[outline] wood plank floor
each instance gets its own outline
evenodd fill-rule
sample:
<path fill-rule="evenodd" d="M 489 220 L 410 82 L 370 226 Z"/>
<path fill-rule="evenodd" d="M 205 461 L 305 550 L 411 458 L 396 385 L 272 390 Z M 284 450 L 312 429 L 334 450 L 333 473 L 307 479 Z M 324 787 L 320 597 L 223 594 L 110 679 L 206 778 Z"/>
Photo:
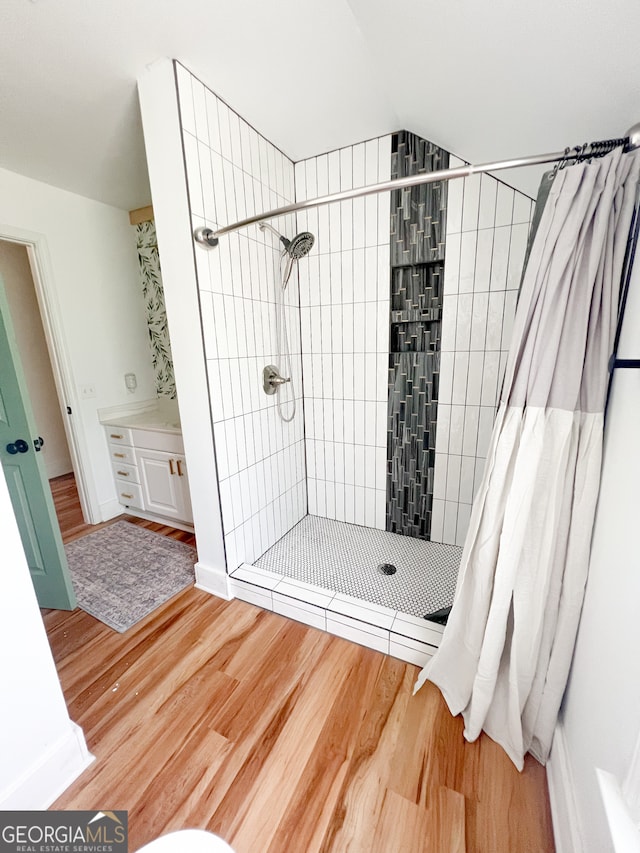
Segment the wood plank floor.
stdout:
<path fill-rule="evenodd" d="M 239 601 L 226 602 L 189 587 L 125 634 L 118 634 L 81 611 L 50 611 L 43 616 L 72 719 L 81 725 L 96 761 L 53 806 L 57 808 L 128 809 L 131 851 L 167 831 L 188 827 L 208 828 L 227 840 L 238 853 L 366 853 L 550 853 L 554 850 L 544 768 L 529 757 L 520 775 L 500 749 L 484 735 L 474 744 L 464 743 L 461 719 L 451 717 L 437 689 L 428 685 L 412 697 L 417 668 Z"/>

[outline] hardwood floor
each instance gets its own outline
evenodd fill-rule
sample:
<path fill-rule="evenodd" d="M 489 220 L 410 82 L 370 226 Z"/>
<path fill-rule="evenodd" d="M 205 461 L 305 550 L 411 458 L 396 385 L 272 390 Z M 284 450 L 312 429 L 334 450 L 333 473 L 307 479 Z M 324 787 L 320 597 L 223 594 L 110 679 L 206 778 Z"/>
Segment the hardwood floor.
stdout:
<path fill-rule="evenodd" d="M 437 689 L 429 684 L 412 697 L 417 668 L 239 601 L 224 602 L 194 588 L 184 590 L 124 635 L 114 632 L 84 612 L 50 611 L 43 617 L 71 715 L 82 727 L 96 761 L 53 806 L 58 809 L 128 809 L 131 851 L 167 831 L 188 827 L 207 828 L 225 838 L 238 853 L 370 853 L 550 853 L 554 850 L 544 768 L 529 757 L 520 775 L 498 746 L 484 736 L 472 745 L 462 739 L 462 719 L 451 717 Z"/>

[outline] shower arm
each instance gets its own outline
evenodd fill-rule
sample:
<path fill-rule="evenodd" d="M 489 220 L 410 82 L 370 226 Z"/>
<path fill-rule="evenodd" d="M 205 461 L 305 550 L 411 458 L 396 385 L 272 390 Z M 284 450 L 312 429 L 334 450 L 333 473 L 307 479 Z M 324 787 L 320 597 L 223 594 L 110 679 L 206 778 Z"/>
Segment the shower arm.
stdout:
<path fill-rule="evenodd" d="M 466 177 L 476 174 L 529 166 L 565 161 L 577 158 L 581 160 L 594 156 L 599 156 L 619 145 L 625 145 L 625 152 L 640 148 L 640 122 L 630 128 L 624 138 L 601 142 L 595 142 L 564 151 L 474 165 L 467 165 L 395 179 L 355 189 L 294 203 L 255 215 L 215 230 L 202 226 L 195 229 L 193 233 L 194 239 L 205 248 L 212 248 L 218 245 L 219 237 L 256 223 L 299 211 L 370 195 L 442 181 Z"/>
<path fill-rule="evenodd" d="M 267 222 L 263 221 L 259 223 L 259 228 L 262 230 L 268 229 L 278 240 L 282 242 L 286 250 L 290 241 L 282 235 L 272 226 Z"/>

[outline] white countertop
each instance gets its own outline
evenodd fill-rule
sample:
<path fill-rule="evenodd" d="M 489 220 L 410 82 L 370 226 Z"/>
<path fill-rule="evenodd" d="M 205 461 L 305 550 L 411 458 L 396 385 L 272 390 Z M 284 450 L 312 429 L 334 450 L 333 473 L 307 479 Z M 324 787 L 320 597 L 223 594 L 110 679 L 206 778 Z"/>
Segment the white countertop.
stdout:
<path fill-rule="evenodd" d="M 137 411 L 131 411 L 131 407 L 119 411 L 115 409 L 103 410 L 99 413 L 101 423 L 105 425 L 181 434 L 181 425 L 177 402 L 166 398 L 161 398 L 156 401 L 149 401 L 139 406 Z"/>

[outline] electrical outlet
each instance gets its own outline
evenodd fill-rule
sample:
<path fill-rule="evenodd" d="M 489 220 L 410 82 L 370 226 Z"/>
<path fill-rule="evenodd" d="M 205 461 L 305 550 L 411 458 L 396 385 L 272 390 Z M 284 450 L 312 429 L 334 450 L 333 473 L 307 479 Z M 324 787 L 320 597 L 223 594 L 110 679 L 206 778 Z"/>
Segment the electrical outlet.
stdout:
<path fill-rule="evenodd" d="M 87 384 L 80 387 L 80 391 L 81 397 L 85 399 L 92 398 L 96 397 L 95 385 L 91 384 Z"/>

